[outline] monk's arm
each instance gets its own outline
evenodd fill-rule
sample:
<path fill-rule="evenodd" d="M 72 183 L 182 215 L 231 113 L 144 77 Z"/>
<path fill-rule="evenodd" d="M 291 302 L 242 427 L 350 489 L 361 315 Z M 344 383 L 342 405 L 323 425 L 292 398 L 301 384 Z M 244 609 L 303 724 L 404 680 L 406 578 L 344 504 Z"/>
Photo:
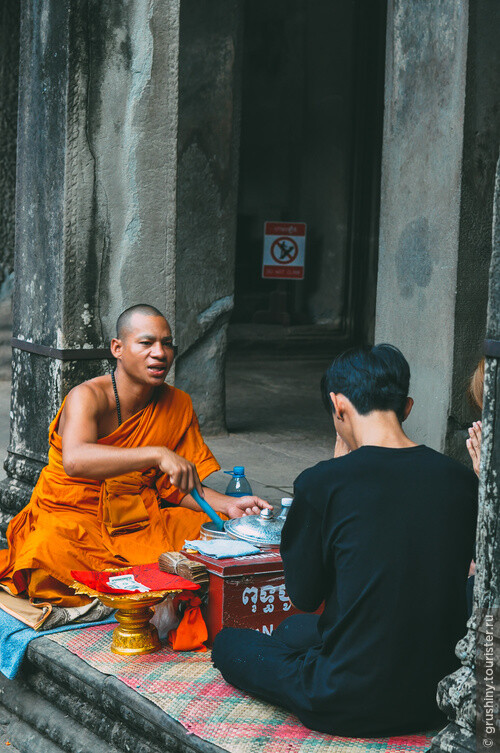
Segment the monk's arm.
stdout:
<path fill-rule="evenodd" d="M 249 495 L 238 498 L 225 495 L 207 487 L 204 487 L 204 496 L 207 501 L 217 513 L 221 513 L 231 518 L 241 517 L 245 515 L 259 514 L 261 509 L 273 507 L 268 502 L 254 495 Z M 186 494 L 179 505 L 193 510 L 200 511 L 200 508 L 190 494 Z"/>
<path fill-rule="evenodd" d="M 133 471 L 140 471 L 152 467 L 157 467 L 163 472 L 169 475 L 172 483 L 182 491 L 188 491 L 196 487 L 202 495 L 203 491 L 195 466 L 184 458 L 162 446 L 147 446 L 132 448 L 124 448 L 98 444 L 98 416 L 105 406 L 99 394 L 90 386 L 82 384 L 69 394 L 64 407 L 65 414 L 64 429 L 62 435 L 62 456 L 64 469 L 68 476 L 101 480 L 118 476 Z"/>

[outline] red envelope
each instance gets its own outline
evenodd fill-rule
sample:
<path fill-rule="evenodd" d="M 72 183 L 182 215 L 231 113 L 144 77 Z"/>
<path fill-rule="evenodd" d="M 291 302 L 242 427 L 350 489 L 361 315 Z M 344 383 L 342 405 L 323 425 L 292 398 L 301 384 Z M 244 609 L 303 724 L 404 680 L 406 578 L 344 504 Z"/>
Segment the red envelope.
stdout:
<path fill-rule="evenodd" d="M 76 581 L 89 587 L 100 593 L 123 595 L 140 592 L 121 589 L 115 589 L 106 584 L 110 576 L 132 574 L 137 581 L 146 586 L 152 591 L 175 590 L 198 590 L 200 586 L 193 582 L 177 575 L 164 572 L 159 569 L 158 562 L 149 564 L 139 565 L 113 572 L 97 571 L 71 571 L 71 575 Z"/>

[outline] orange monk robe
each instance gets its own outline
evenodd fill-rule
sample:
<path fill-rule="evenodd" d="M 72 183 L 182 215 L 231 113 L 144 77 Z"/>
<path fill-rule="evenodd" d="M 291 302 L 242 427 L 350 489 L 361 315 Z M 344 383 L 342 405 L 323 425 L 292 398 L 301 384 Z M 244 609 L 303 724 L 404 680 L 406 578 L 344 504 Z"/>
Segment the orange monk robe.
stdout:
<path fill-rule="evenodd" d="M 9 549 L 0 551 L 0 585 L 14 595 L 22 593 L 65 606 L 74 606 L 87 602 L 86 597 L 76 596 L 68 586 L 72 583 L 71 570 L 102 569 L 156 561 L 162 552 L 179 550 L 187 539 L 197 539 L 202 524 L 209 519 L 205 514 L 178 506 L 183 496 L 170 482 L 168 476 L 153 468 L 102 481 L 69 477 L 64 471 L 62 461 L 62 441 L 56 430 L 63 405 L 49 428 L 49 463 L 42 471 L 29 503 L 10 523 L 7 532 Z M 98 444 L 127 448 L 163 445 L 194 463 L 202 480 L 220 467 L 203 440 L 189 395 L 175 388 L 165 385 L 157 390 L 156 398 L 109 435 L 98 440 Z"/>

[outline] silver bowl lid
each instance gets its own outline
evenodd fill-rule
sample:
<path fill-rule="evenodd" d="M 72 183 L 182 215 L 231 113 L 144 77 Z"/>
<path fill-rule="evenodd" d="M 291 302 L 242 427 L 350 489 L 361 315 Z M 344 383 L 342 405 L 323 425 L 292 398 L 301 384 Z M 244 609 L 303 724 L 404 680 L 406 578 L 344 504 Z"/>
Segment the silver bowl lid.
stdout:
<path fill-rule="evenodd" d="M 263 509 L 259 515 L 246 516 L 226 521 L 224 525 L 226 531 L 235 538 L 241 539 L 257 546 L 279 546 L 281 538 L 281 534 L 283 526 L 283 520 L 276 519 L 272 510 L 268 509 Z"/>

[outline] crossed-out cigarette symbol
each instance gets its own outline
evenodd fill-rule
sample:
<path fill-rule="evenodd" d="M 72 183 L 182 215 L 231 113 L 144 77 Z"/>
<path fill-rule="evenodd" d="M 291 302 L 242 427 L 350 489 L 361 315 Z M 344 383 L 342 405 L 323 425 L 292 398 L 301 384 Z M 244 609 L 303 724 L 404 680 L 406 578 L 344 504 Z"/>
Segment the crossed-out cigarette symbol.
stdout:
<path fill-rule="evenodd" d="M 275 239 L 271 246 L 270 253 L 275 262 L 279 264 L 289 264 L 297 258 L 299 247 L 293 238 L 285 236 Z"/>

